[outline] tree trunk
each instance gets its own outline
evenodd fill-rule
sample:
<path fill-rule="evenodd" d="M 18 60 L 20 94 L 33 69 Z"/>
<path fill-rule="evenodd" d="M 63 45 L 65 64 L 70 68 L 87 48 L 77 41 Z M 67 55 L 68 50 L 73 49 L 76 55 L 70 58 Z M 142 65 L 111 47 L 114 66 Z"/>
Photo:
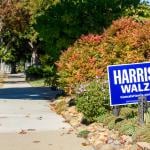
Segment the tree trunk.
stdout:
<path fill-rule="evenodd" d="M 39 63 L 39 60 L 38 55 L 36 50 L 35 49 L 32 53 L 32 65 L 36 65 L 36 67 Z"/>
<path fill-rule="evenodd" d="M 16 64 L 17 63 L 13 62 L 11 64 L 11 74 L 15 74 L 16 72 Z"/>

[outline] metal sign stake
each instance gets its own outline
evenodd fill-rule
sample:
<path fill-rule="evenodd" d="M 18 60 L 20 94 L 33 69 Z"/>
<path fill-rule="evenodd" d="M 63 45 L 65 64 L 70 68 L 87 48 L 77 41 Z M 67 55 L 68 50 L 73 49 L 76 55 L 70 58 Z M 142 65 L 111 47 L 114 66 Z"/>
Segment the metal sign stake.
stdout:
<path fill-rule="evenodd" d="M 140 125 L 144 125 L 144 113 L 147 111 L 148 107 L 147 98 L 144 96 L 140 96 L 138 99 L 138 122 Z"/>
<path fill-rule="evenodd" d="M 120 112 L 120 107 L 118 106 L 113 106 L 113 115 L 116 117 L 118 117 Z"/>

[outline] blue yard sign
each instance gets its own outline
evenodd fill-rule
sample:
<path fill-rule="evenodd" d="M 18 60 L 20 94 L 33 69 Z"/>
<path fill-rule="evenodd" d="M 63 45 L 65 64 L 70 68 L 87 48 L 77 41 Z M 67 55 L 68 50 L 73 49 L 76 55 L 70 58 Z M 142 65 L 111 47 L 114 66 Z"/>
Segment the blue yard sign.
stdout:
<path fill-rule="evenodd" d="M 148 101 L 150 101 L 150 62 L 147 62 L 143 63 L 128 64 L 118 65 L 111 65 L 107 67 L 109 84 L 110 98 L 110 105 L 113 106 L 119 105 L 134 104 L 138 102 L 138 97 L 141 96 L 146 96 Z"/>

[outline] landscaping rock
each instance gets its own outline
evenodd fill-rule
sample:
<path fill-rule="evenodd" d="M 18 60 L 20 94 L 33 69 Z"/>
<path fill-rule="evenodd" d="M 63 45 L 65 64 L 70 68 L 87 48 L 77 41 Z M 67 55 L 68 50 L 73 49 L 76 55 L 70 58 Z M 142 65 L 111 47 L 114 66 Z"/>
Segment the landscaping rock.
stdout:
<path fill-rule="evenodd" d="M 65 110 L 62 114 L 63 117 L 65 118 L 66 122 L 70 122 L 71 118 L 70 114 L 66 111 Z"/>
<path fill-rule="evenodd" d="M 116 140 L 113 141 L 114 145 L 121 145 L 120 141 Z"/>
<path fill-rule="evenodd" d="M 138 142 L 137 144 L 138 150 L 150 150 L 150 143 L 144 142 Z"/>
<path fill-rule="evenodd" d="M 133 140 L 132 137 L 126 135 L 122 135 L 120 139 L 120 142 L 123 144 L 128 144 L 126 145 L 130 144 L 133 144 Z"/>
<path fill-rule="evenodd" d="M 97 149 L 95 150 L 115 150 L 117 149 L 113 146 L 109 144 L 107 144 L 97 147 Z"/>
<path fill-rule="evenodd" d="M 95 147 L 95 150 L 99 150 L 104 144 L 102 143 L 97 143 L 99 144 L 95 145 L 94 149 Z"/>
<path fill-rule="evenodd" d="M 79 127 L 80 125 L 80 124 L 77 119 L 74 119 L 69 121 L 72 126 L 75 127 Z"/>

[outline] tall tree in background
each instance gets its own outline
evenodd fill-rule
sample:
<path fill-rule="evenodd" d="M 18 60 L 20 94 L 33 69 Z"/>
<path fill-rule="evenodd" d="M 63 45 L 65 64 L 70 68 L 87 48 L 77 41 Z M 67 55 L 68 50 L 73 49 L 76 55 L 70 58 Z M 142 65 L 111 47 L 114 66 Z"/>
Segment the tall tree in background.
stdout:
<path fill-rule="evenodd" d="M 135 7 L 139 4 L 140 0 L 118 0 L 120 1 L 114 0 L 59 0 L 54 3 L 50 5 L 47 9 L 37 16 L 37 23 L 35 24 L 35 28 L 39 34 L 39 36 L 41 40 L 44 44 L 43 48 L 54 58 L 54 60 L 58 59 L 60 52 L 60 51 L 65 49 L 79 37 L 83 34 L 92 33 L 99 33 L 103 31 L 103 29 L 111 24 L 112 20 L 116 19 L 122 15 L 123 11 L 127 8 L 132 7 L 130 6 Z"/>
<path fill-rule="evenodd" d="M 132 16 L 137 19 L 150 19 L 150 4 L 147 2 L 144 1 L 140 3 L 136 8 L 132 7 L 130 7 L 126 9 L 125 8 L 124 15 L 127 16 Z"/>

